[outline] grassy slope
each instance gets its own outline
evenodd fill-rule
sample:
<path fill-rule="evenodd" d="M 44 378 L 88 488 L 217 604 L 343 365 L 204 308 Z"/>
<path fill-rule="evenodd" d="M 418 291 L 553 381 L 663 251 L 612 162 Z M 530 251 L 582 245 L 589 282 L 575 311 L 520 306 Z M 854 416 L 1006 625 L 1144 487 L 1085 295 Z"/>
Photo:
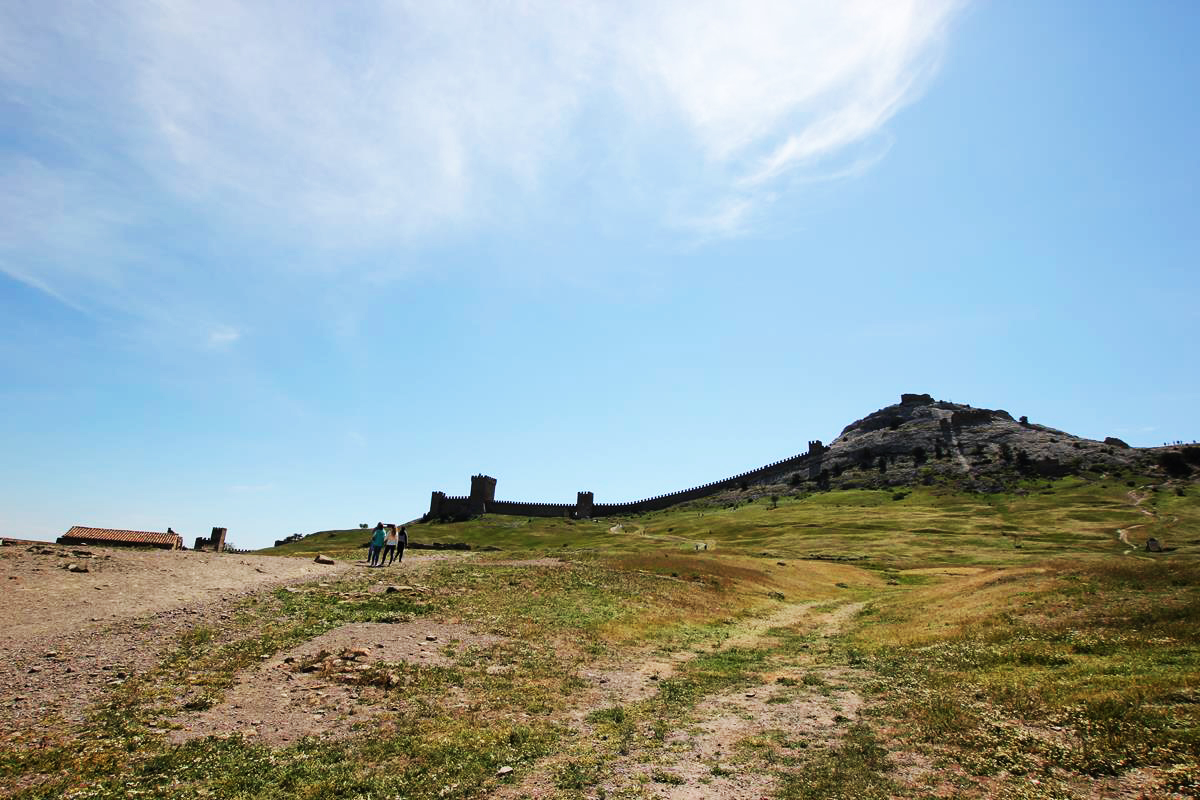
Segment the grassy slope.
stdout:
<path fill-rule="evenodd" d="M 416 602 L 402 594 L 369 596 L 363 588 L 395 576 L 365 570 L 341 583 L 297 595 L 281 592 L 244 605 L 230 630 L 190 633 L 154 673 L 137 676 L 114 692 L 82 730 L 60 732 L 57 747 L 40 734 L 36 748 L 18 739 L 0 750 L 0 792 L 20 797 L 121 797 L 140 792 L 149 797 L 477 797 L 494 790 L 498 765 L 554 773 L 557 797 L 597 796 L 609 763 L 628 754 L 667 752 L 667 721 L 681 725 L 703 697 L 789 669 L 856 668 L 856 689 L 874 699 L 869 712 L 830 747 L 758 741 L 743 768 L 778 773 L 777 797 L 834 797 L 840 785 L 860 797 L 908 796 L 1086 797 L 1100 781 L 1146 771 L 1148 785 L 1194 793 L 1200 755 L 1200 489 L 1139 493 L 1122 482 L 1073 478 L 1027 485 L 1020 495 L 963 495 L 938 486 L 902 492 L 854 490 L 721 507 L 699 505 L 621 520 L 573 521 L 490 516 L 464 523 L 410 526 L 412 540 L 491 545 L 503 552 L 447 560 L 422 577 L 427 589 Z M 512 638 L 487 652 L 463 653 L 452 670 L 401 666 L 405 685 L 393 695 L 398 710 L 350 745 L 316 742 L 274 752 L 236 736 L 171 747 L 155 733 L 199 685 L 214 703 L 239 672 L 266 655 L 348 621 L 412 618 L 461 620 Z M 649 699 L 589 717 L 604 739 L 583 740 L 560 721 L 583 687 L 576 675 L 603 660 L 693 650 L 700 654 Z M 718 653 L 712 650 L 744 621 L 801 601 L 836 606 L 851 600 L 866 603 L 841 636 L 816 638 L 802 624 L 776 633 L 775 645 Z M 360 558 L 367 533 L 358 529 L 320 533 L 266 553 Z M 932 768 L 916 785 L 895 783 L 888 751 L 920 752 Z M 497 560 L 552 555 L 568 560 L 567 568 L 495 564 Z M 1151 555 L 1120 542 L 1119 527 L 1137 545 L 1153 534 L 1175 551 Z M 856 558 L 850 563 L 811 559 L 812 554 Z M 470 702 L 443 703 L 447 691 Z"/>
<path fill-rule="evenodd" d="M 489 515 L 463 523 L 409 525 L 411 541 L 440 542 L 499 547 L 506 556 L 571 553 L 633 554 L 669 550 L 694 553 L 697 543 L 705 544 L 709 553 L 796 558 L 816 555 L 860 557 L 871 566 L 904 569 L 941 565 L 1015 565 L 1037 563 L 1055 557 L 1098 557 L 1122 551 L 1116 530 L 1150 522 L 1148 526 L 1130 532 L 1131 541 L 1144 542 L 1146 535 L 1157 535 L 1181 554 L 1200 554 L 1200 542 L 1194 534 L 1200 515 L 1195 496 L 1176 497 L 1166 492 L 1151 497 L 1142 508 L 1162 509 L 1157 522 L 1132 505 L 1125 482 L 1069 478 L 1057 481 L 1030 483 L 1021 494 L 966 495 L 939 487 L 921 487 L 911 491 L 849 490 L 781 498 L 775 508 L 767 498 L 729 507 L 695 505 L 632 517 L 580 521 Z M 265 554 L 310 555 L 320 552 L 341 557 L 359 557 L 370 534 L 360 530 L 319 532 L 293 543 L 260 551 Z M 609 532 L 619 524 L 621 533 Z"/>

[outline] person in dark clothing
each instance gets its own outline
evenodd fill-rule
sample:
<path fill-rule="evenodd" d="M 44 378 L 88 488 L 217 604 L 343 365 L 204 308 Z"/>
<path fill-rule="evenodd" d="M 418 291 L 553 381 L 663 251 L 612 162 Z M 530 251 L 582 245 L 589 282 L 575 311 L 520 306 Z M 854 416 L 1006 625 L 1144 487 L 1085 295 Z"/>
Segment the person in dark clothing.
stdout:
<path fill-rule="evenodd" d="M 397 560 L 402 562 L 405 549 L 408 544 L 408 536 L 406 528 L 407 527 L 401 526 L 398 536 L 397 555 Z"/>
<path fill-rule="evenodd" d="M 370 540 L 368 564 L 373 567 L 378 565 L 379 556 L 384 544 L 385 536 L 385 528 L 382 522 L 379 522 L 373 531 L 371 542 Z"/>

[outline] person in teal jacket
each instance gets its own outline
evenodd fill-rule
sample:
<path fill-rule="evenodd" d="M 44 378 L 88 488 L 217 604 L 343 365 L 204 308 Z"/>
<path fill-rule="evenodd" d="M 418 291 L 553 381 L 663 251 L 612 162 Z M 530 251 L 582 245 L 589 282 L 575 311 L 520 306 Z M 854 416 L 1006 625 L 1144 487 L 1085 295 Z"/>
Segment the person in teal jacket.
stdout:
<path fill-rule="evenodd" d="M 385 527 L 380 521 L 375 528 L 370 542 L 369 551 L 369 566 L 379 566 L 379 557 L 384 544 L 386 534 Z"/>

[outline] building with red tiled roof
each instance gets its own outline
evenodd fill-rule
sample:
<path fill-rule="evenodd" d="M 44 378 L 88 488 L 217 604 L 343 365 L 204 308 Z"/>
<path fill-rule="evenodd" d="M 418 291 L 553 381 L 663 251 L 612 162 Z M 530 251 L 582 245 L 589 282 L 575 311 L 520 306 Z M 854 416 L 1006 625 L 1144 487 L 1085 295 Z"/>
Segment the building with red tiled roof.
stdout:
<path fill-rule="evenodd" d="M 57 539 L 57 544 L 80 545 L 152 547 L 162 549 L 176 550 L 183 547 L 182 537 L 168 528 L 167 533 L 96 528 L 81 526 L 73 526 L 67 533 Z"/>

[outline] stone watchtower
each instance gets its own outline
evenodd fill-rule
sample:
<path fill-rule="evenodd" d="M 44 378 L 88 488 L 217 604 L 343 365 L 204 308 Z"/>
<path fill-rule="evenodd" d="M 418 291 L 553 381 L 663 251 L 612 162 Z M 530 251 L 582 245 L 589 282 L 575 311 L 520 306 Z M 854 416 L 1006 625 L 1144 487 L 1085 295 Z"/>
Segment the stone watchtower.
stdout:
<path fill-rule="evenodd" d="M 810 480 L 817 480 L 823 468 L 822 462 L 824 454 L 830 449 L 819 440 L 810 440 L 808 448 L 808 471 Z"/>
<path fill-rule="evenodd" d="M 582 519 L 590 519 L 592 515 L 594 503 L 593 492 L 577 492 L 577 502 L 575 512 L 577 518 Z"/>
<path fill-rule="evenodd" d="M 485 513 L 494 501 L 497 481 L 495 478 L 481 474 L 472 476 L 469 503 L 470 515 L 480 515 Z"/>
<path fill-rule="evenodd" d="M 428 515 L 431 518 L 436 518 L 441 516 L 443 503 L 446 498 L 445 492 L 435 490 L 431 494 L 431 500 Z"/>

